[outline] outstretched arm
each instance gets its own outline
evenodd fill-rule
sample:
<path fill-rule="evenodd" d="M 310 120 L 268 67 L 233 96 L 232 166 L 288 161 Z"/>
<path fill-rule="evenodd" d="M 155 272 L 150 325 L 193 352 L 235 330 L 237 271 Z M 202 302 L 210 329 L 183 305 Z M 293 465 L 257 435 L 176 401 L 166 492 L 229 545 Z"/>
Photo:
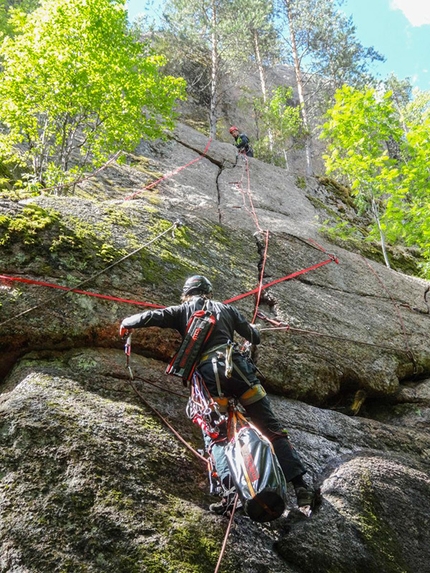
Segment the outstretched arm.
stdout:
<path fill-rule="evenodd" d="M 120 329 L 120 335 L 124 336 L 124 331 L 136 328 L 141 328 L 153 326 L 164 328 L 171 328 L 178 329 L 179 325 L 178 320 L 178 311 L 179 307 L 168 307 L 166 308 L 149 311 L 129 316 L 122 321 Z"/>

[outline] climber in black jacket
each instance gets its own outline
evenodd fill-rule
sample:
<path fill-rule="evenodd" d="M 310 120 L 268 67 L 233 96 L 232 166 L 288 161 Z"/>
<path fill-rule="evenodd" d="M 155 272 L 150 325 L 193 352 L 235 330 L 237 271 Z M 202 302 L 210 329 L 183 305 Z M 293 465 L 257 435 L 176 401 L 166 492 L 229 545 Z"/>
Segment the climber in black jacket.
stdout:
<path fill-rule="evenodd" d="M 234 306 L 212 300 L 212 285 L 206 277 L 197 275 L 188 278 L 184 285 L 180 305 L 157 310 L 148 311 L 125 318 L 120 326 L 120 335 L 123 336 L 132 329 L 153 326 L 176 329 L 184 338 L 189 320 L 195 311 L 203 309 L 206 301 L 210 300 L 210 309 L 216 318 L 215 325 L 212 332 L 201 351 L 197 371 L 202 377 L 213 400 L 219 404 L 221 410 L 226 411 L 229 397 L 236 397 L 254 424 L 271 442 L 287 482 L 291 482 L 296 490 L 298 507 L 313 506 L 316 493 L 302 480 L 306 471 L 298 455 L 291 445 L 285 429 L 275 416 L 265 391 L 256 375 L 256 369 L 253 363 L 236 350 L 232 356 L 233 369 L 229 377 L 225 376 L 226 364 L 224 351 L 236 332 L 251 343 L 256 345 L 260 343 L 260 335 L 257 327 L 249 323 Z M 224 444 L 212 446 L 217 473 L 225 491 L 231 488 L 231 479 L 223 451 Z M 225 510 L 225 500 L 219 504 L 212 504 L 211 510 L 221 513 Z M 214 358 L 216 358 L 216 373 L 214 369 Z"/>

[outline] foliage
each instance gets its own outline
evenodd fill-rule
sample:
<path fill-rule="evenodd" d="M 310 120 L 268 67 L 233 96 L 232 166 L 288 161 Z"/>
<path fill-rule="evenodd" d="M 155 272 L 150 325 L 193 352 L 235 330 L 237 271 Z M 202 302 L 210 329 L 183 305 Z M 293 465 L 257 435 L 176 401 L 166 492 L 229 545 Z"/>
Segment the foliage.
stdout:
<path fill-rule="evenodd" d="M 386 142 L 393 134 L 397 140 L 401 139 L 401 131 L 396 121 L 396 116 L 391 100 L 391 92 L 387 93 L 378 100 L 373 89 L 362 91 L 346 86 L 336 92 L 335 103 L 332 108 L 328 110 L 326 116 L 328 120 L 323 127 L 322 137 L 329 140 L 328 154 L 324 156 L 328 173 L 337 172 L 348 180 L 361 208 L 366 210 L 373 197 L 379 197 L 387 192 L 386 183 L 397 176 L 396 163 L 389 157 Z"/>
<path fill-rule="evenodd" d="M 13 27 L 9 24 L 10 10 L 14 8 L 18 8 L 26 13 L 30 12 L 36 8 L 39 4 L 39 0 L 0 0 L 0 38 L 2 38 L 6 35 L 13 35 Z"/>
<path fill-rule="evenodd" d="M 428 137 L 430 126 L 430 117 L 428 111 L 428 98 L 422 97 L 420 106 L 414 106 L 411 114 L 411 103 L 397 111 L 391 91 L 381 95 L 370 89 L 361 91 L 345 86 L 335 95 L 335 104 L 327 113 L 322 135 L 329 142 L 325 159 L 328 172 L 338 174 L 349 182 L 358 207 L 363 211 L 372 211 L 377 226 L 373 229 L 379 233 L 382 249 L 386 238 L 393 244 L 397 242 L 409 246 L 417 246 L 426 262 L 423 266 L 423 276 L 430 277 L 430 206 L 429 180 L 430 145 Z M 394 142 L 398 153 L 394 156 L 389 151 L 389 142 Z"/>
<path fill-rule="evenodd" d="M 259 60 L 267 67 L 280 60 L 280 46 L 278 34 L 275 24 L 275 12 L 273 0 L 232 0 L 231 4 L 232 8 L 231 12 L 232 18 L 229 26 L 232 37 L 224 55 L 228 60 L 230 69 L 236 70 L 245 68 L 255 70 L 255 66 L 259 64 Z"/>
<path fill-rule="evenodd" d="M 424 258 L 427 262 L 423 265 L 423 275 L 430 279 L 430 185 L 429 181 L 430 169 L 430 142 L 429 138 L 430 128 L 430 116 L 421 123 L 411 126 L 406 137 L 405 146 L 407 161 L 401 165 L 401 174 L 399 185 L 394 188 L 387 201 L 385 211 L 382 220 L 386 228 L 387 237 L 393 242 L 400 240 L 409 246 L 417 246 L 421 251 Z"/>
<path fill-rule="evenodd" d="M 391 266 L 386 253 L 384 231 L 380 221 L 379 206 L 381 197 L 392 190 L 399 176 L 396 160 L 390 158 L 386 142 L 391 138 L 397 141 L 401 139 L 401 130 L 397 123 L 390 92 L 376 99 L 374 90 L 368 89 L 362 92 L 346 85 L 335 94 L 335 105 L 327 112 L 328 122 L 324 126 L 323 136 L 330 139 L 328 150 L 329 155 L 325 156 L 328 173 L 336 172 L 344 176 L 351 183 L 352 193 L 357 197 L 357 205 L 364 211 L 368 210 L 372 212 L 378 229 L 386 265 Z"/>
<path fill-rule="evenodd" d="M 266 103 L 260 98 L 254 98 L 254 108 L 259 122 L 263 129 L 264 136 L 259 138 L 254 146 L 256 154 L 259 158 L 285 167 L 287 159 L 287 151 L 289 146 L 291 146 L 291 138 L 297 137 L 300 133 L 302 129 L 302 123 L 300 115 L 300 108 L 291 106 L 292 89 L 284 86 L 280 86 L 272 91 L 272 96 Z"/>
<path fill-rule="evenodd" d="M 3 69 L 0 75 L 0 120 L 6 128 L 0 139 L 0 151 L 2 156 L 25 163 L 37 183 L 50 186 L 75 180 L 87 169 L 102 165 L 110 155 L 120 150 L 132 150 L 143 136 L 150 138 L 162 136 L 163 130 L 173 126 L 173 107 L 177 98 L 183 97 L 184 80 L 161 76 L 160 71 L 165 59 L 152 53 L 146 45 L 141 43 L 129 32 L 123 0 L 43 0 L 39 8 L 29 14 L 14 10 L 12 21 L 15 35 L 6 37 L 0 51 L 3 61 Z"/>
<path fill-rule="evenodd" d="M 426 91 L 424 92 L 416 89 L 412 93 L 413 97 L 411 97 L 405 102 L 403 110 L 406 122 L 412 127 L 419 124 L 428 118 L 430 113 L 430 91 Z"/>

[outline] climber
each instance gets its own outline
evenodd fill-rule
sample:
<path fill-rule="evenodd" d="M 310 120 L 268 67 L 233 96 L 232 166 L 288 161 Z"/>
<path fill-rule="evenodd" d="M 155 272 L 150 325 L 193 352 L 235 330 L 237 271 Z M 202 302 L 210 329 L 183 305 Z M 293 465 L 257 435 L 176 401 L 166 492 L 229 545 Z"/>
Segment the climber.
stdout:
<path fill-rule="evenodd" d="M 239 130 L 236 126 L 232 126 L 229 130 L 230 133 L 235 140 L 234 146 L 239 150 L 239 153 L 244 154 L 249 157 L 253 157 L 253 151 L 251 146 L 249 142 L 249 139 L 245 133 L 240 134 Z"/>
<path fill-rule="evenodd" d="M 229 397 L 237 398 L 254 424 L 271 442 L 287 482 L 291 482 L 296 492 L 297 503 L 300 508 L 313 507 L 316 493 L 305 483 L 303 476 L 306 471 L 298 455 L 291 445 L 286 431 L 274 415 L 264 389 L 256 375 L 256 367 L 237 350 L 232 350 L 232 371 L 230 377 L 226 376 L 226 349 L 236 332 L 252 344 L 260 344 L 260 335 L 257 327 L 249 323 L 234 306 L 215 301 L 212 297 L 212 285 L 206 277 L 196 274 L 187 279 L 182 290 L 181 304 L 130 316 L 124 319 L 120 327 L 120 336 L 124 337 L 131 329 L 153 326 L 176 329 L 184 338 L 190 318 L 196 310 L 209 309 L 216 318 L 214 327 L 200 354 L 197 371 L 202 377 L 211 396 L 219 405 L 219 410 L 226 413 Z M 218 440 L 213 444 L 206 444 L 212 451 L 218 476 L 223 486 L 225 495 L 220 504 L 211 504 L 210 509 L 217 513 L 225 513 L 226 505 L 230 503 L 232 484 L 223 450 L 224 442 Z"/>

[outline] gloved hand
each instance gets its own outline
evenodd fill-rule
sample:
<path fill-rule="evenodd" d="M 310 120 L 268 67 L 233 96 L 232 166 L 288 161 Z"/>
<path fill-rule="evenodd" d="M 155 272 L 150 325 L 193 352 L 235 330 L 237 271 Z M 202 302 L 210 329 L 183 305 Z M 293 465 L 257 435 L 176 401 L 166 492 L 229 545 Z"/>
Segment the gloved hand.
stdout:
<path fill-rule="evenodd" d="M 120 337 L 123 338 L 127 337 L 130 334 L 131 330 L 127 328 L 126 328 L 121 324 L 119 332 Z"/>

